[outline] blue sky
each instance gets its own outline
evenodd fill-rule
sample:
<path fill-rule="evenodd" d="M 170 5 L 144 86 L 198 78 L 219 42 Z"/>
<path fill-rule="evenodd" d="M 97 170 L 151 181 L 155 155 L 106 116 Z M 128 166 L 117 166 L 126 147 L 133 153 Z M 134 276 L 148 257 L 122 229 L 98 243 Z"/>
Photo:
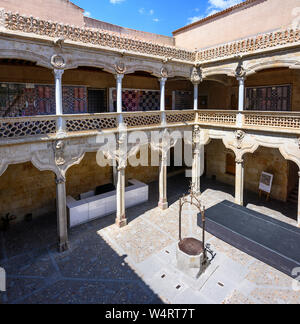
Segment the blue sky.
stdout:
<path fill-rule="evenodd" d="M 166 35 L 171 35 L 172 31 L 212 14 L 236 4 L 244 1 L 241 0 L 74 0 L 70 0 L 87 11 L 86 15 L 91 17 L 97 19 L 130 28 Z"/>

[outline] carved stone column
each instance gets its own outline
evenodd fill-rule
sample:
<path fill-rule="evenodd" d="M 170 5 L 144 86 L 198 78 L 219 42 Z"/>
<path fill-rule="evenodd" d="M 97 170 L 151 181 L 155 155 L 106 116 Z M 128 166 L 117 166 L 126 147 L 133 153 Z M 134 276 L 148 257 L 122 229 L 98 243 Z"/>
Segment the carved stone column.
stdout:
<path fill-rule="evenodd" d="M 120 114 L 119 119 L 119 124 L 121 124 L 123 123 L 122 110 L 122 81 L 124 77 L 124 74 L 118 74 L 116 75 L 115 76 L 116 80 L 117 98 L 117 113 L 119 113 Z"/>
<path fill-rule="evenodd" d="M 300 172 L 298 173 L 299 177 L 299 183 L 298 198 L 298 218 L 297 216 L 298 222 L 298 226 L 300 229 Z"/>
<path fill-rule="evenodd" d="M 201 194 L 201 159 L 200 152 L 201 154 L 199 142 L 195 146 L 193 156 L 192 176 L 192 180 L 194 191 L 195 193 L 200 194 Z"/>
<path fill-rule="evenodd" d="M 68 226 L 67 217 L 66 196 L 66 185 L 65 187 L 66 179 L 63 177 L 59 177 L 61 178 L 56 177 L 56 193 L 57 215 L 58 237 L 59 242 L 58 243 L 58 250 L 61 252 L 67 251 L 69 247 L 68 242 Z"/>
<path fill-rule="evenodd" d="M 167 195 L 167 152 L 162 152 L 160 158 L 159 178 L 159 202 L 158 206 L 163 210 L 169 209 L 168 208 Z"/>
<path fill-rule="evenodd" d="M 198 97 L 199 83 L 194 83 L 194 110 L 198 110 Z"/>
<path fill-rule="evenodd" d="M 166 77 L 162 77 L 160 80 L 160 110 L 162 113 L 162 124 L 164 124 L 166 123 L 165 108 L 165 87 L 167 79 Z"/>
<path fill-rule="evenodd" d="M 115 69 L 116 73 L 115 78 L 116 78 L 116 82 L 117 102 L 117 113 L 120 114 L 119 117 L 119 125 L 120 127 L 123 123 L 122 108 L 122 82 L 125 74 L 127 70 L 127 68 L 123 60 L 121 60 L 115 64 Z"/>
<path fill-rule="evenodd" d="M 192 177 L 192 182 L 195 194 L 201 194 L 201 181 L 200 176 L 201 178 L 201 152 L 200 147 L 201 149 L 200 142 L 200 129 L 199 125 L 194 127 L 193 140 L 193 145 L 194 149 L 193 154 Z"/>
<path fill-rule="evenodd" d="M 195 65 L 195 67 L 193 67 L 191 75 L 191 82 L 193 83 L 194 87 L 194 110 L 198 110 L 198 95 L 199 85 L 202 81 L 203 80 L 202 75 L 202 71 L 199 67 L 198 69 Z"/>
<path fill-rule="evenodd" d="M 121 228 L 127 225 L 126 213 L 125 204 L 125 168 L 123 167 L 118 167 L 117 174 L 117 208 L 116 221 L 116 225 Z"/>
<path fill-rule="evenodd" d="M 63 118 L 61 117 L 63 114 L 62 93 L 62 77 L 66 66 L 64 57 L 61 55 L 56 55 L 56 54 L 51 57 L 51 66 L 52 64 L 54 70 L 53 71 L 55 78 L 55 87 L 56 109 L 56 115 L 60 116 L 57 121 L 57 135 L 63 137 L 64 137 L 65 133 L 65 127 Z"/>
<path fill-rule="evenodd" d="M 64 134 L 64 124 L 63 119 L 61 116 L 63 115 L 62 86 L 62 76 L 64 72 L 64 70 L 62 69 L 54 69 L 55 83 L 55 89 L 56 109 L 56 115 L 58 115 L 59 116 L 57 122 L 57 135 Z"/>
<path fill-rule="evenodd" d="M 243 66 L 242 62 L 240 62 L 236 70 L 236 77 L 239 83 L 239 101 L 238 108 L 239 112 L 237 121 L 237 125 L 238 127 L 242 127 L 243 123 L 243 115 L 242 113 L 244 110 L 245 88 L 246 72 Z"/>
<path fill-rule="evenodd" d="M 244 160 L 242 159 L 236 159 L 236 175 L 235 194 L 235 203 L 239 205 L 243 206 L 244 202 Z"/>

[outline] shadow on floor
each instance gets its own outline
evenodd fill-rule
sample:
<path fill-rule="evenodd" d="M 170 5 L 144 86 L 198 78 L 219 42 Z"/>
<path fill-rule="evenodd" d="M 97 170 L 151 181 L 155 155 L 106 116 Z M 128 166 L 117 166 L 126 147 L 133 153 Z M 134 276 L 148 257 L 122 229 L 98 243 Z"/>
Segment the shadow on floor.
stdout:
<path fill-rule="evenodd" d="M 8 279 L 6 293 L 0 293 L 0 302 L 7 303 L 103 303 L 111 304 L 146 303 L 162 303 L 159 298 L 130 267 L 126 262 L 126 256 L 120 256 L 96 233 L 100 230 L 113 224 L 115 220 L 115 214 L 77 227 L 69 231 L 70 250 L 63 254 L 56 253 L 57 234 L 55 213 L 36 219 L 29 223 L 21 223 L 14 226 L 7 232 L 0 232 L 0 266 L 6 270 Z M 158 183 L 154 182 L 149 185 L 149 201 L 139 206 L 131 208 L 126 211 L 129 222 L 134 220 L 146 211 L 157 207 L 159 195 Z M 168 179 L 168 201 L 170 206 L 184 194 L 188 192 L 190 180 L 183 174 Z M 290 217 L 298 215 L 295 207 L 275 201 L 267 202 L 260 202 L 255 194 L 246 193 L 246 203 L 260 204 L 267 207 L 281 212 Z M 234 188 L 203 177 L 201 180 L 202 192 L 208 189 L 218 190 L 234 195 Z"/>
<path fill-rule="evenodd" d="M 5 269 L 7 276 L 7 293 L 0 293 L 0 303 L 43 304 L 163 304 L 160 299 L 144 282 L 126 262 L 126 255 L 119 256 L 96 231 L 112 223 L 112 217 L 106 217 L 97 221 L 70 230 L 70 250 L 60 255 L 56 250 L 56 228 L 55 215 L 47 215 L 28 223 L 21 223 L 11 228 L 8 232 L 0 233 L 1 243 L 0 266 Z"/>

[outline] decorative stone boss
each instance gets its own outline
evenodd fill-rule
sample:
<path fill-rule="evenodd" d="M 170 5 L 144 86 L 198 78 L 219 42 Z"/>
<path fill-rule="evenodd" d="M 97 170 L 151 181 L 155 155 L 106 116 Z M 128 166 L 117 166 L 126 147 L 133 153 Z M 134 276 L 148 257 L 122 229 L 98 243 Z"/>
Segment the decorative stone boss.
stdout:
<path fill-rule="evenodd" d="M 188 273 L 190 269 L 200 269 L 200 274 L 204 272 L 209 264 L 209 261 L 207 255 L 207 251 L 205 245 L 205 208 L 202 204 L 197 194 L 194 189 L 192 184 L 188 195 L 181 198 L 179 202 L 179 242 L 177 248 L 177 267 L 181 270 Z M 182 211 L 185 204 L 189 204 L 195 206 L 199 211 L 201 215 L 202 219 L 202 241 L 198 240 L 194 238 L 182 238 Z"/>

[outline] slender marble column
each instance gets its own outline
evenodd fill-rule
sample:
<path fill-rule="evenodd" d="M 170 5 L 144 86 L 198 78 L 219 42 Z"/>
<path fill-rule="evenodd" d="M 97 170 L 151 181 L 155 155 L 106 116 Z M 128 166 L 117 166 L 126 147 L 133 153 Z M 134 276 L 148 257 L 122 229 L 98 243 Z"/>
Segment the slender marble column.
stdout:
<path fill-rule="evenodd" d="M 162 153 L 160 159 L 159 179 L 159 197 L 160 197 L 158 206 L 163 210 L 164 210 L 168 209 L 167 194 L 167 153 Z"/>
<path fill-rule="evenodd" d="M 121 125 L 123 124 L 122 107 L 122 81 L 124 77 L 124 74 L 116 74 L 115 76 L 116 80 L 117 98 L 117 113 L 119 113 L 119 125 Z"/>
<path fill-rule="evenodd" d="M 300 172 L 298 173 L 299 177 L 299 183 L 298 198 L 298 226 L 300 229 Z"/>
<path fill-rule="evenodd" d="M 199 83 L 194 83 L 194 110 L 198 110 L 198 97 L 199 87 Z"/>
<path fill-rule="evenodd" d="M 65 134 L 64 123 L 62 116 L 63 114 L 63 109 L 62 90 L 62 78 L 64 71 L 63 69 L 54 69 L 55 83 L 55 89 L 56 109 L 56 115 L 59 116 L 57 122 L 57 134 L 60 135 Z"/>
<path fill-rule="evenodd" d="M 239 112 L 237 121 L 237 125 L 238 127 L 242 127 L 243 123 L 243 116 L 242 112 L 244 111 L 244 107 L 245 89 L 245 77 L 238 77 L 237 79 L 239 82 L 239 103 L 238 108 Z"/>
<path fill-rule="evenodd" d="M 117 210 L 116 221 L 116 225 L 121 228 L 127 225 L 126 213 L 125 208 L 125 168 L 118 168 L 117 175 Z"/>
<path fill-rule="evenodd" d="M 235 203 L 239 205 L 243 206 L 244 202 L 244 160 L 242 159 L 236 159 L 236 175 L 235 194 Z"/>
<path fill-rule="evenodd" d="M 58 248 L 59 252 L 63 252 L 67 250 L 68 250 L 69 246 L 68 241 L 68 226 L 67 217 L 66 196 L 66 189 L 65 182 L 66 182 L 65 178 L 56 178 L 56 193 L 57 215 L 58 237 Z"/>
<path fill-rule="evenodd" d="M 165 87 L 167 79 L 168 78 L 161 78 L 160 81 L 160 110 L 162 113 L 162 124 L 166 124 L 165 107 Z"/>

